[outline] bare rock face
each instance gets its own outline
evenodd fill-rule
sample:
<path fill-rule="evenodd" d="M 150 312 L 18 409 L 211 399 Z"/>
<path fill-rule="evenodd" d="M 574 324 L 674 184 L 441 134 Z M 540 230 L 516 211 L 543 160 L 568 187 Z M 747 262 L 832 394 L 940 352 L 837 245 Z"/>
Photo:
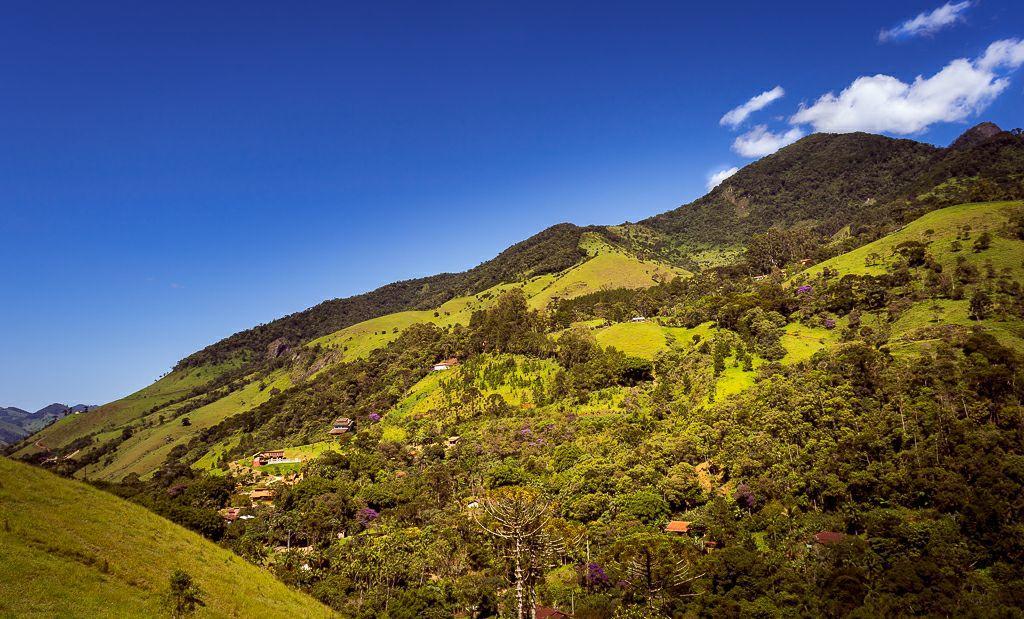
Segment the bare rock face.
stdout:
<path fill-rule="evenodd" d="M 288 341 L 282 337 L 273 341 L 267 346 L 266 357 L 269 361 L 275 359 L 286 353 L 291 347 Z"/>
<path fill-rule="evenodd" d="M 1001 128 L 992 122 L 983 122 L 967 130 L 950 145 L 950 149 L 962 149 L 971 147 L 984 141 L 1002 132 Z"/>

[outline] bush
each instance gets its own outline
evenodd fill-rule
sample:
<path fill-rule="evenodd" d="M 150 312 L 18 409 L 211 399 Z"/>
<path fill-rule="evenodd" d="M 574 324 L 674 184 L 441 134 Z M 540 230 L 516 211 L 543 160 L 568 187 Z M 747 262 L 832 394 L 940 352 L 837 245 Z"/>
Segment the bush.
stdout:
<path fill-rule="evenodd" d="M 171 616 L 176 618 L 191 615 L 200 607 L 205 606 L 202 596 L 203 592 L 193 581 L 191 576 L 183 570 L 177 569 L 170 574 L 169 590 L 166 597 L 166 603 Z"/>

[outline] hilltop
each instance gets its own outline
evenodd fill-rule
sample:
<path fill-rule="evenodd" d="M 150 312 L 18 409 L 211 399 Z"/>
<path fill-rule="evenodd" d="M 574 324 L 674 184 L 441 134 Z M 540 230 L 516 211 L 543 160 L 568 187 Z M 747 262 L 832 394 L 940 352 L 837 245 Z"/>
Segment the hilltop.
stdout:
<path fill-rule="evenodd" d="M 195 534 L 156 515 L 143 508 L 78 482 L 65 480 L 42 470 L 0 458 L 0 579 L 0 616 L 159 616 L 164 614 L 161 597 L 167 590 L 171 571 L 185 569 L 204 592 L 205 606 L 197 616 L 254 616 L 266 613 L 308 617 L 331 617 L 331 612 L 313 600 L 279 583 L 270 574 Z"/>

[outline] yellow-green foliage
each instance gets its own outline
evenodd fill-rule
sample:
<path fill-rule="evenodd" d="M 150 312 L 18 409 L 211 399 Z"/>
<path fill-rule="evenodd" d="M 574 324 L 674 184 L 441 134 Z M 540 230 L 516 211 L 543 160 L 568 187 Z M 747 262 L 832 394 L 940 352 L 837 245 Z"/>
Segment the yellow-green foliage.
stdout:
<path fill-rule="evenodd" d="M 993 318 L 977 321 L 969 318 L 969 300 L 938 299 L 922 301 L 914 304 L 892 324 L 890 338 L 896 352 L 908 352 L 921 346 L 929 346 L 944 338 L 940 331 L 929 331 L 929 327 L 933 328 L 939 325 L 953 325 L 965 328 L 979 327 L 996 337 L 1002 344 L 1024 353 L 1024 324 L 1019 320 L 1000 320 Z"/>
<path fill-rule="evenodd" d="M 726 368 L 719 376 L 716 384 L 715 394 L 716 400 L 722 399 L 734 394 L 739 393 L 751 387 L 755 384 L 756 373 L 753 371 L 748 371 L 744 370 L 741 364 L 737 364 L 735 358 L 731 357 L 727 359 Z M 764 361 L 753 355 L 753 366 L 755 369 Z"/>
<path fill-rule="evenodd" d="M 341 360 L 347 361 L 368 356 L 372 351 L 385 346 L 398 337 L 401 331 L 414 324 L 434 321 L 433 311 L 405 311 L 376 318 L 350 326 L 312 341 L 311 346 L 319 345 L 340 351 L 342 355 Z"/>
<path fill-rule="evenodd" d="M 87 475 L 89 479 L 119 480 L 132 472 L 144 477 L 153 473 L 166 458 L 167 454 L 177 445 L 186 443 L 197 432 L 215 425 L 232 415 L 251 409 L 267 401 L 273 388 L 284 390 L 292 384 L 284 370 L 279 370 L 263 381 L 253 380 L 243 387 L 207 405 L 185 414 L 190 421 L 190 426 L 183 426 L 180 419 L 171 419 L 159 424 L 137 430 L 133 436 L 119 445 L 112 458 L 108 456 L 81 471 L 78 475 Z M 155 423 L 157 414 L 149 415 L 145 420 Z"/>
<path fill-rule="evenodd" d="M 286 447 L 272 446 L 264 446 L 261 450 L 278 449 L 283 450 L 285 459 L 295 459 L 305 462 L 313 459 L 329 451 L 341 451 L 341 444 L 336 440 L 325 440 L 308 444 Z M 263 465 L 259 470 L 264 473 L 275 474 L 298 471 L 302 468 L 302 463 L 282 463 L 270 465 Z M 212 451 L 204 455 L 202 459 L 194 464 L 192 468 L 201 468 L 199 463 L 204 462 L 212 463 L 214 457 L 212 453 L 217 451 L 216 446 Z M 250 455 L 234 461 L 237 466 L 249 467 L 252 462 Z"/>
<path fill-rule="evenodd" d="M 810 327 L 797 323 L 789 323 L 784 329 L 782 344 L 787 351 L 781 362 L 785 364 L 797 363 L 811 358 L 814 354 L 828 345 L 838 342 L 838 329 L 831 330 L 820 327 Z"/>
<path fill-rule="evenodd" d="M 173 372 L 135 393 L 80 415 L 70 415 L 46 428 L 33 437 L 33 442 L 14 455 L 21 456 L 39 452 L 35 441 L 41 442 L 45 447 L 53 449 L 62 447 L 77 439 L 95 432 L 108 432 L 119 435 L 121 427 L 143 416 L 150 409 L 185 395 L 194 389 L 210 382 L 225 372 L 238 367 L 241 360 L 216 366 L 206 366 Z"/>
<path fill-rule="evenodd" d="M 571 298 L 608 288 L 645 288 L 676 277 L 690 275 L 687 271 L 655 262 L 646 262 L 612 246 L 597 234 L 586 234 L 580 244 L 590 257 L 588 260 L 562 273 L 534 277 L 522 282 L 500 284 L 478 294 L 453 299 L 434 310 L 408 311 L 386 315 L 350 326 L 312 341 L 309 346 L 320 346 L 339 352 L 338 362 L 367 357 L 372 351 L 383 347 L 398 337 L 399 333 L 413 324 L 428 323 L 444 326 L 469 323 L 473 312 L 489 308 L 503 293 L 514 288 L 522 289 L 533 308 L 543 308 L 555 298 Z"/>
<path fill-rule="evenodd" d="M 341 352 L 339 361 L 347 361 L 368 356 L 372 351 L 383 347 L 398 337 L 401 332 L 413 324 L 429 323 L 441 326 L 468 324 L 473 312 L 489 308 L 503 293 L 514 288 L 521 288 L 528 297 L 538 293 L 555 280 L 555 275 L 546 275 L 533 278 L 521 283 L 500 284 L 478 294 L 456 298 L 448 301 L 435 310 L 407 311 L 386 315 L 350 326 L 312 341 L 308 346 L 320 346 Z"/>
<path fill-rule="evenodd" d="M 986 260 L 991 260 L 997 271 L 1008 266 L 1013 272 L 1013 276 L 1019 279 L 1024 273 L 1022 258 L 1024 254 L 1024 242 L 1009 238 L 1002 233 L 1010 215 L 1024 208 L 1022 202 L 992 202 L 956 205 L 928 213 L 894 233 L 842 255 L 830 259 L 808 269 L 805 273 L 816 277 L 825 267 L 839 272 L 840 276 L 848 274 L 884 274 L 892 261 L 895 248 L 900 244 L 909 241 L 917 241 L 927 244 L 927 252 L 945 267 L 954 267 L 958 255 L 963 256 L 971 263 L 980 268 Z M 991 248 L 977 253 L 972 250 L 972 242 L 985 230 L 992 235 Z M 971 238 L 961 241 L 963 248 L 958 252 L 953 252 L 952 243 L 962 226 L 971 226 Z M 872 255 L 880 256 L 880 261 L 868 260 Z"/>
<path fill-rule="evenodd" d="M 203 592 L 204 607 L 198 610 L 197 617 L 329 617 L 333 613 L 311 598 L 286 587 L 267 572 L 191 532 L 133 504 L 79 482 L 63 479 L 44 471 L 0 457 L 0 616 L 77 617 L 146 617 L 169 616 L 161 603 L 172 571 L 179 568 L 190 574 Z"/>
<path fill-rule="evenodd" d="M 554 360 L 542 360 L 510 355 L 485 355 L 480 357 L 480 363 L 474 364 L 473 385 L 478 391 L 480 400 L 484 400 L 489 396 L 498 394 L 511 406 L 533 405 L 533 392 L 529 385 L 537 379 L 548 385 L 559 366 Z M 383 419 L 382 423 L 385 428 L 407 416 L 418 417 L 426 416 L 437 417 L 437 412 L 449 407 L 458 395 L 450 388 L 453 383 L 463 381 L 471 370 L 469 366 L 458 366 L 452 370 L 433 372 L 422 379 L 410 389 L 398 403 Z M 507 363 L 510 359 L 515 363 L 515 368 L 500 385 L 488 383 L 485 378 L 491 365 Z"/>
<path fill-rule="evenodd" d="M 617 323 L 593 332 L 598 343 L 605 347 L 611 346 L 629 355 L 652 359 L 660 352 L 668 348 L 665 328 L 653 322 L 645 322 L 641 323 Z"/>
<path fill-rule="evenodd" d="M 644 288 L 652 286 L 661 281 L 668 281 L 677 276 L 690 274 L 684 270 L 670 267 L 660 263 L 641 261 L 634 256 L 612 246 L 595 235 L 585 235 L 581 246 L 593 257 L 562 274 L 548 286 L 530 299 L 530 306 L 537 308 L 543 308 L 555 298 L 573 298 L 604 289 L 619 288 Z"/>
<path fill-rule="evenodd" d="M 199 470 L 204 470 L 211 473 L 217 474 L 221 472 L 217 465 L 220 458 L 240 443 L 241 435 L 235 435 L 217 443 L 192 465 L 192 468 Z"/>

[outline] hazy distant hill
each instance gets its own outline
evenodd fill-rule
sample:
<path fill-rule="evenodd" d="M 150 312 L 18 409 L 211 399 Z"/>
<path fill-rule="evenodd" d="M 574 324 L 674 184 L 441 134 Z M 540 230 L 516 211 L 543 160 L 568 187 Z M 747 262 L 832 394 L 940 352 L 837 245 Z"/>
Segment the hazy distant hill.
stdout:
<path fill-rule="evenodd" d="M 0 407 L 0 445 L 13 443 L 33 433 L 70 414 L 86 412 L 95 406 L 80 404 L 69 406 L 65 404 L 54 403 L 44 407 L 33 413 L 24 410 L 16 407 Z"/>

